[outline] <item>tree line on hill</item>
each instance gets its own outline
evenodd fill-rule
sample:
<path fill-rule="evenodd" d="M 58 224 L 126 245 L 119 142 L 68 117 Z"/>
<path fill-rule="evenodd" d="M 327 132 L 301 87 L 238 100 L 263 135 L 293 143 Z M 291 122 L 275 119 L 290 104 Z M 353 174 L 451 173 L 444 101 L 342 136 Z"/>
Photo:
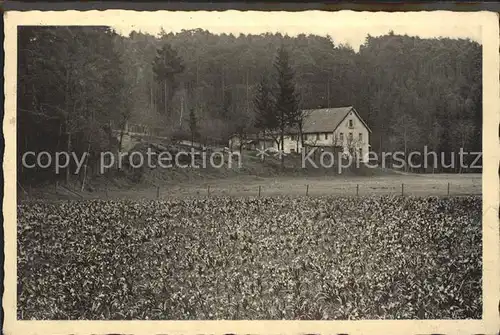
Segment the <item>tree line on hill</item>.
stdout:
<path fill-rule="evenodd" d="M 144 124 L 169 137 L 192 139 L 208 144 L 226 144 L 230 134 L 253 132 L 264 126 L 261 112 L 268 107 L 279 119 L 288 110 L 294 123 L 300 118 L 299 110 L 331 107 L 354 106 L 373 131 L 370 140 L 373 152 L 423 150 L 424 145 L 437 152 L 481 151 L 482 101 L 482 46 L 476 42 L 466 39 L 427 39 L 391 33 L 378 37 L 368 36 L 357 52 L 347 45 L 337 44 L 331 37 L 303 34 L 293 37 L 275 33 L 252 35 L 213 34 L 201 29 L 169 33 L 163 31 L 157 36 L 134 31 L 128 36 L 119 35 L 109 27 L 79 27 L 26 26 L 19 28 L 18 47 L 18 83 L 17 116 L 18 163 L 25 151 L 68 151 L 77 153 L 90 152 L 89 161 L 95 161 L 101 151 L 116 150 L 120 143 L 111 136 L 111 129 L 123 130 L 127 122 Z M 19 179 L 54 178 L 52 171 L 28 170 L 18 164 Z M 274 101 L 267 106 L 261 100 L 266 93 Z M 67 170 L 69 179 L 72 167 Z"/>

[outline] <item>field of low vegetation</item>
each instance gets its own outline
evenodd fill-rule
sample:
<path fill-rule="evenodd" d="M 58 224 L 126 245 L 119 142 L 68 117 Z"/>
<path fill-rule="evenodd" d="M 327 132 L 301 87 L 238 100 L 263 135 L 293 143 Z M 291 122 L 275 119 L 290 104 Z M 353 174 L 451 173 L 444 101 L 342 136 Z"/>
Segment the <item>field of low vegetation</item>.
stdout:
<path fill-rule="evenodd" d="M 157 200 L 102 200 L 22 203 L 18 205 L 18 317 L 22 319 L 405 319 L 481 318 L 482 304 L 481 286 L 482 256 L 481 197 L 403 197 L 399 196 L 337 197 L 276 197 L 246 198 L 216 197 Z"/>

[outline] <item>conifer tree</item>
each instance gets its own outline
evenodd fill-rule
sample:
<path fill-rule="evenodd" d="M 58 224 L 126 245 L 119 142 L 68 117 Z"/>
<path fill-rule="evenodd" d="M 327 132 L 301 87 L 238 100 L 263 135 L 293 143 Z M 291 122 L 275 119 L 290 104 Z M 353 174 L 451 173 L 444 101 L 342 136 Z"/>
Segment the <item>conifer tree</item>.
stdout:
<path fill-rule="evenodd" d="M 278 50 L 276 59 L 274 65 L 276 72 L 276 79 L 277 89 L 275 101 L 275 108 L 279 125 L 280 141 L 280 148 L 282 152 L 284 149 L 284 135 L 287 128 L 295 126 L 300 112 L 298 108 L 299 99 L 296 90 L 294 76 L 294 72 L 290 64 L 289 53 L 282 45 Z M 281 153 L 281 164 L 284 168 L 284 157 Z"/>

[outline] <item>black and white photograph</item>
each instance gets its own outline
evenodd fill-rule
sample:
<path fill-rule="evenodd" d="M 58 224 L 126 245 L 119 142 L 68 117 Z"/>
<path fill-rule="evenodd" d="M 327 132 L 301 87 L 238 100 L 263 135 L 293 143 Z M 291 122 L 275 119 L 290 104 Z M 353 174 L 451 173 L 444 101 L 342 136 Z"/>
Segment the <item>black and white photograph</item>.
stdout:
<path fill-rule="evenodd" d="M 415 20 L 373 13 L 327 12 L 223 12 L 126 13 L 118 20 L 104 12 L 94 23 L 76 14 L 73 20 L 34 19 L 12 23 L 14 95 L 5 117 L 6 156 L 13 153 L 4 177 L 12 200 L 12 222 L 5 221 L 6 232 L 15 230 L 16 241 L 10 240 L 13 258 L 12 321 L 192 320 L 308 321 L 418 320 L 485 321 L 482 331 L 487 333 L 498 310 L 498 256 L 485 255 L 486 250 L 498 253 L 497 245 L 486 249 L 485 234 L 498 244 L 498 165 L 485 157 L 496 155 L 498 115 L 488 119 L 484 100 L 485 21 L 498 25 L 498 18 L 479 13 L 416 13 Z M 491 222 L 485 227 L 485 206 L 497 206 Z M 497 179 L 482 181 L 488 168 Z M 485 185 L 495 188 L 486 200 Z M 494 50 L 498 59 L 498 27 Z M 486 281 L 497 288 L 486 292 Z"/>

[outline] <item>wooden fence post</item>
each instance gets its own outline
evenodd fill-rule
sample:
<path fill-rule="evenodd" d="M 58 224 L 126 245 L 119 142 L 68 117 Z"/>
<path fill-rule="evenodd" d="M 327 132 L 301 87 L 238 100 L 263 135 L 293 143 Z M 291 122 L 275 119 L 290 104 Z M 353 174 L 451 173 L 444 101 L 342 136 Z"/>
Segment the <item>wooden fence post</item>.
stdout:
<path fill-rule="evenodd" d="M 160 188 L 161 187 L 157 186 L 157 190 L 156 195 L 157 195 L 157 199 L 159 199 L 160 193 Z"/>
<path fill-rule="evenodd" d="M 307 183 L 306 188 L 306 196 L 308 196 L 309 190 L 309 186 Z"/>
<path fill-rule="evenodd" d="M 447 188 L 447 194 L 449 197 L 450 193 L 450 184 L 448 181 Z"/>
<path fill-rule="evenodd" d="M 356 196 L 359 196 L 359 184 L 357 184 L 356 189 Z"/>
<path fill-rule="evenodd" d="M 258 194 L 259 198 L 261 195 L 261 187 L 259 184 L 259 189 Z"/>
<path fill-rule="evenodd" d="M 401 195 L 404 196 L 404 183 L 402 183 L 401 190 Z"/>
<path fill-rule="evenodd" d="M 210 195 L 210 185 L 208 185 L 207 188 L 207 193 L 209 197 Z"/>

